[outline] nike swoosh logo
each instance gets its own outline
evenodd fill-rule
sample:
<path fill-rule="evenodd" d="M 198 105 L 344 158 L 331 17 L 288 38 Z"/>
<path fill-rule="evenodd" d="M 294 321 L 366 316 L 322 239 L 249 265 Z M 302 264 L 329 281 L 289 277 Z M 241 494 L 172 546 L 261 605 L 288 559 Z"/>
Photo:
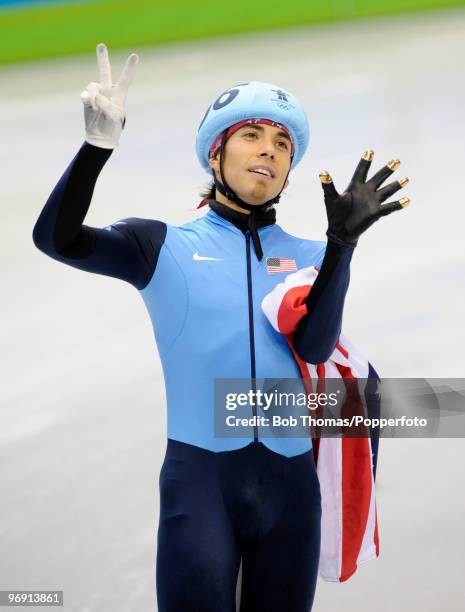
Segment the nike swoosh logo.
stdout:
<path fill-rule="evenodd" d="M 219 258 L 204 256 L 199 255 L 196 251 L 193 255 L 193 259 L 197 261 L 209 260 L 212 261 L 221 261 L 224 259 Z"/>

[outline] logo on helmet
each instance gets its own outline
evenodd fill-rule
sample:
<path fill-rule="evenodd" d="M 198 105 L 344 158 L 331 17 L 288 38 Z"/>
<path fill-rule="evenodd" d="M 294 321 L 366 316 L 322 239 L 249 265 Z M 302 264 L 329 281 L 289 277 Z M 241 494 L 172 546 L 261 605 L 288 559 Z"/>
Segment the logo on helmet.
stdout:
<path fill-rule="evenodd" d="M 289 110 L 294 109 L 294 106 L 289 102 L 288 98 L 288 94 L 280 89 L 276 90 L 277 89 L 272 89 L 271 91 L 276 93 L 278 97 L 274 98 L 270 99 L 274 102 L 276 102 L 278 107 L 284 110 Z"/>
<path fill-rule="evenodd" d="M 273 92 L 277 93 L 279 100 L 283 100 L 286 102 L 288 102 L 287 95 L 289 94 L 287 94 L 281 90 L 276 90 L 272 89 Z"/>

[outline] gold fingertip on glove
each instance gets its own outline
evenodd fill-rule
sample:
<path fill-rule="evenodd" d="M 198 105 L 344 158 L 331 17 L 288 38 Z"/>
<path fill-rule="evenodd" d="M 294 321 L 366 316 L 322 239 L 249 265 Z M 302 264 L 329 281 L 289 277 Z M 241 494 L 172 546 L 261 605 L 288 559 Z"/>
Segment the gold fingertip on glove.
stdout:
<path fill-rule="evenodd" d="M 404 208 L 410 204 L 410 199 L 406 197 L 403 198 L 399 200 L 400 205 Z"/>
<path fill-rule="evenodd" d="M 328 184 L 332 183 L 332 179 L 328 172 L 326 171 L 322 171 L 319 173 L 319 177 L 322 184 Z"/>
<path fill-rule="evenodd" d="M 409 181 L 408 177 L 405 177 L 405 176 L 400 179 L 399 178 L 399 183 L 401 187 L 403 187 L 409 183 Z"/>
<path fill-rule="evenodd" d="M 399 159 L 393 158 L 395 159 L 390 160 L 387 165 L 390 170 L 394 171 L 398 169 L 401 163 Z"/>
<path fill-rule="evenodd" d="M 362 159 L 366 161 L 372 161 L 374 156 L 374 151 L 370 149 L 364 152 L 362 156 Z"/>

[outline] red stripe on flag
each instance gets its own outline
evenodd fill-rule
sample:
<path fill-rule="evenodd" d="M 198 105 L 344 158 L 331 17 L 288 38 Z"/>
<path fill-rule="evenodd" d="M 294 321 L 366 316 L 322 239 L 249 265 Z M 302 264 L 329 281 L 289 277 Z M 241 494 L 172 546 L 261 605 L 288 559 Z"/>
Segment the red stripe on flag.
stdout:
<path fill-rule="evenodd" d="M 349 357 L 349 352 L 338 342 L 336 345 L 336 347 L 347 360 Z"/>
<path fill-rule="evenodd" d="M 369 514 L 372 492 L 370 447 L 366 438 L 354 438 L 342 437 L 343 448 L 342 455 L 342 497 L 343 501 L 342 516 L 342 553 L 340 582 L 345 581 L 353 575 L 357 568 L 358 555 L 361 549 Z M 349 400 L 349 415 L 358 414 L 363 415 L 363 405 L 359 394 L 354 392 L 357 381 L 349 368 L 336 364 L 345 384 L 348 388 L 347 399 L 341 411 L 341 417 L 345 418 L 343 412 Z M 353 476 L 357 474 L 357 479 Z"/>
<path fill-rule="evenodd" d="M 278 309 L 277 318 L 278 329 L 283 333 L 287 334 L 296 331 L 298 323 L 307 312 L 305 301 L 311 287 L 312 286 L 306 285 L 290 288 L 285 294 Z"/>

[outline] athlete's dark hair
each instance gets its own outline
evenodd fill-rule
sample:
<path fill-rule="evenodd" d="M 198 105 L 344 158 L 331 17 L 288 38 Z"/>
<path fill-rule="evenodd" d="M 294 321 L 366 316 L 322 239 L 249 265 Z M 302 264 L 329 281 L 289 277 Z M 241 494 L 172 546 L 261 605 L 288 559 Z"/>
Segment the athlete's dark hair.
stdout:
<path fill-rule="evenodd" d="M 204 199 L 215 199 L 216 191 L 215 185 L 213 180 L 211 180 L 211 182 L 200 192 L 200 196 Z"/>

